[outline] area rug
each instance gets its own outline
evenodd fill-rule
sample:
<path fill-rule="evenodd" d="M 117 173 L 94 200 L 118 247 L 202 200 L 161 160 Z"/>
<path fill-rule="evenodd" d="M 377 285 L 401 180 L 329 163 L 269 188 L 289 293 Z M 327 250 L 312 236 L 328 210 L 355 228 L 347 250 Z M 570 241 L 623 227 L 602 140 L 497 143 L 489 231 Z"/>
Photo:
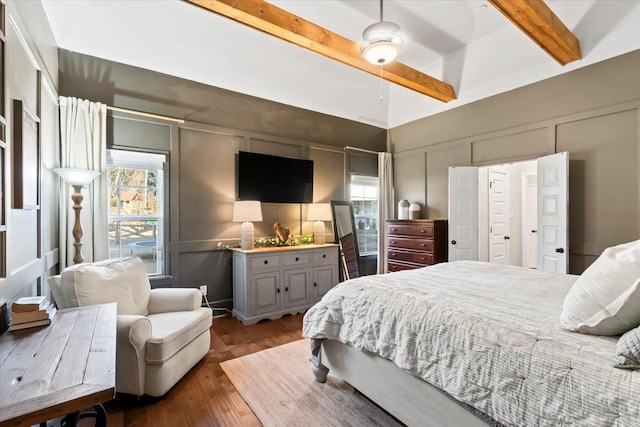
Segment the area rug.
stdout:
<path fill-rule="evenodd" d="M 278 426 L 351 426 L 355 427 L 370 426 L 400 426 L 401 424 L 341 379 L 330 374 L 325 384 L 316 383 L 311 370 L 310 353 L 308 340 L 301 340 L 221 363 L 222 368 L 237 390 L 265 427 Z"/>

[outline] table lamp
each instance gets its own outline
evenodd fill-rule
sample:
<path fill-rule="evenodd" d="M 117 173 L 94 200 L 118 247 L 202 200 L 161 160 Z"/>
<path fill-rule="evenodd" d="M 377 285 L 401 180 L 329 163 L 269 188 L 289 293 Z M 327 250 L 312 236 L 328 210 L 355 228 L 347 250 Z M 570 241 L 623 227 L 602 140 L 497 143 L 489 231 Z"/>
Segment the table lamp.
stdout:
<path fill-rule="evenodd" d="M 232 222 L 242 222 L 241 229 L 241 249 L 248 250 L 254 248 L 254 227 L 251 221 L 262 221 L 262 216 L 261 205 L 259 201 L 234 201 L 233 217 Z"/>
<path fill-rule="evenodd" d="M 314 203 L 309 205 L 308 209 L 307 218 L 308 221 L 315 221 L 314 226 L 314 244 L 325 244 L 325 225 L 323 221 L 331 220 L 332 216 L 329 203 Z"/>
<path fill-rule="evenodd" d="M 82 208 L 81 204 L 83 197 L 81 190 L 94 180 L 101 173 L 97 171 L 81 169 L 67 168 L 55 168 L 54 171 L 68 184 L 74 188 L 74 192 L 71 196 L 73 203 L 73 208 L 75 212 L 75 221 L 72 232 L 75 241 L 73 245 L 75 248 L 75 254 L 73 258 L 74 264 L 78 264 L 83 262 L 84 258 L 81 253 L 83 231 L 80 219 L 80 212 Z"/>

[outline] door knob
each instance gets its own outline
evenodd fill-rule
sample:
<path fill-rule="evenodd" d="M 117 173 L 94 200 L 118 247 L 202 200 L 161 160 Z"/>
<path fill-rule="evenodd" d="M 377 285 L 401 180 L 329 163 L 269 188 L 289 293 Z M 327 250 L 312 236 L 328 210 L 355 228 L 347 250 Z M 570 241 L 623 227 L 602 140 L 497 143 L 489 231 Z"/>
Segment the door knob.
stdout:
<path fill-rule="evenodd" d="M 453 245 L 455 245 L 457 243 L 456 240 L 452 240 L 451 243 Z"/>
<path fill-rule="evenodd" d="M 564 249 L 562 248 L 556 248 L 555 251 L 556 253 L 560 253 L 560 254 L 564 253 Z"/>
<path fill-rule="evenodd" d="M 510 240 L 510 237 L 508 236 L 504 236 L 504 240 Z"/>

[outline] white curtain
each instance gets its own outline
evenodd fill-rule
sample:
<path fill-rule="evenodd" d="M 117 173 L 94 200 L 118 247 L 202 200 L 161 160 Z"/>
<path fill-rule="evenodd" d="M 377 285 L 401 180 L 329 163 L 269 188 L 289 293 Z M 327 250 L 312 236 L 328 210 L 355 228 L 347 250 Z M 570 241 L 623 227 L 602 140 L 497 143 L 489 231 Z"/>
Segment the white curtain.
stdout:
<path fill-rule="evenodd" d="M 106 105 L 70 97 L 59 97 L 61 149 L 61 168 L 73 168 L 99 171 L 100 175 L 82 191 L 84 199 L 80 216 L 83 229 L 82 244 L 82 253 L 85 262 L 89 262 L 107 259 L 109 255 L 108 242 L 106 150 Z M 75 216 L 71 199 L 72 187 L 61 180 L 59 229 L 60 227 L 60 263 L 61 269 L 72 264 L 75 251 L 72 233 Z"/>
<path fill-rule="evenodd" d="M 378 155 L 378 169 L 379 189 L 378 212 L 378 228 L 379 232 L 378 239 L 378 245 L 377 270 L 378 274 L 387 273 L 387 238 L 386 233 L 387 229 L 386 224 L 386 219 L 393 219 L 394 211 L 394 191 L 393 176 L 392 153 L 380 152 Z"/>

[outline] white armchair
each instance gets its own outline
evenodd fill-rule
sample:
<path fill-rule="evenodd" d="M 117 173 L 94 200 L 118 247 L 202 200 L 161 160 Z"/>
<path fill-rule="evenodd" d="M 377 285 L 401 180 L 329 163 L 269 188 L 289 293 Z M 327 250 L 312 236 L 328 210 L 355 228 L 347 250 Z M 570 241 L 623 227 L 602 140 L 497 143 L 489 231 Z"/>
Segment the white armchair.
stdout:
<path fill-rule="evenodd" d="M 201 307 L 201 295 L 198 289 L 173 288 L 151 289 L 142 260 L 134 257 L 71 266 L 63 270 L 60 275 L 51 277 L 49 281 L 54 301 L 59 309 L 111 302 L 117 302 L 116 391 L 136 395 L 162 396 L 178 382 L 193 366 L 207 354 L 210 346 L 210 327 L 212 323 L 212 313 L 210 309 Z"/>

